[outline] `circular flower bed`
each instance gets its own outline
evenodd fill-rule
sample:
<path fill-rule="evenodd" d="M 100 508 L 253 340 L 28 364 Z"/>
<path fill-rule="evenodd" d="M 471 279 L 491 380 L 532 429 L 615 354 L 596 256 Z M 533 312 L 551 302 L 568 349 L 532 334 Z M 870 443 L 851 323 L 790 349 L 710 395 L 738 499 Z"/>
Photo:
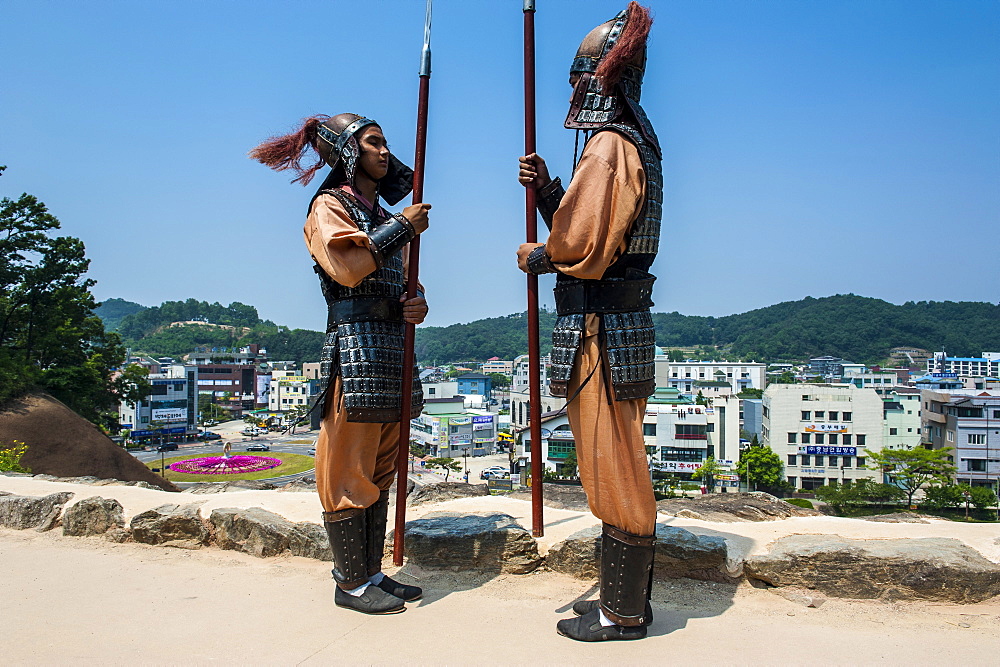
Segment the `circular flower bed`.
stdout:
<path fill-rule="evenodd" d="M 280 459 L 262 456 L 238 455 L 227 458 L 219 456 L 194 458 L 175 462 L 169 465 L 168 469 L 179 473 L 213 475 L 242 474 L 262 471 L 277 467 L 283 463 Z"/>

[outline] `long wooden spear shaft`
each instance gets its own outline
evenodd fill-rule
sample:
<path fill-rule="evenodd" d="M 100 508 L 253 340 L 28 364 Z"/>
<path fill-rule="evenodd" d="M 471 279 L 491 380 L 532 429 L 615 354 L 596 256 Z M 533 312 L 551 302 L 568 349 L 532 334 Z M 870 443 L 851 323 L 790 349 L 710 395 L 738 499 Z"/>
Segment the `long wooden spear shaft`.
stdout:
<path fill-rule="evenodd" d="M 401 408 L 397 462 L 397 490 L 393 550 L 393 561 L 396 566 L 403 565 L 405 519 L 410 443 L 410 414 L 412 403 L 412 393 L 414 358 L 415 324 L 404 323 L 404 350 L 401 389 Z M 432 0 L 427 0 L 426 5 L 423 46 L 421 56 L 413 182 L 412 203 L 422 203 L 423 199 L 429 88 L 431 69 L 430 37 L 431 33 Z M 408 270 L 406 294 L 408 299 L 416 298 L 418 285 L 420 235 L 409 242 Z"/>
<path fill-rule="evenodd" d="M 533 274 L 527 274 L 527 303 L 529 370 L 529 428 L 531 448 L 532 536 L 541 537 L 544 533 L 542 494 L 541 401 L 540 373 L 538 276 Z M 535 73 L 535 45 L 534 26 L 535 0 L 523 0 L 524 28 L 524 79 L 525 155 L 532 155 L 536 150 Z M 536 192 L 534 187 L 526 187 L 525 192 L 526 240 L 529 244 L 537 242 Z"/>

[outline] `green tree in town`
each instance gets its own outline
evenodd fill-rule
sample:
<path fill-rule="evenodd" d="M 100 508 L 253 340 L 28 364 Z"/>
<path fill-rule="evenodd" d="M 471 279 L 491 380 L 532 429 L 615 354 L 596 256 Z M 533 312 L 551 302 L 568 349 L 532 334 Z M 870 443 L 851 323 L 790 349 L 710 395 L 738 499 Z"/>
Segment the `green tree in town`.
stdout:
<path fill-rule="evenodd" d="M 451 472 L 460 472 L 462 468 L 460 462 L 453 458 L 446 457 L 442 458 L 434 458 L 428 459 L 425 463 L 425 467 L 432 470 L 437 469 L 443 470 L 445 474 L 445 482 L 447 482 Z"/>
<path fill-rule="evenodd" d="M 969 498 L 971 502 L 977 509 L 982 510 L 997 506 L 998 500 L 997 494 L 990 488 L 981 486 L 975 486 L 970 488 L 969 493 Z"/>
<path fill-rule="evenodd" d="M 709 490 L 713 490 L 715 486 L 715 476 L 724 472 L 723 468 L 718 463 L 714 457 L 708 457 L 702 465 L 693 472 L 692 477 L 695 479 L 704 480 Z"/>
<path fill-rule="evenodd" d="M 784 475 L 784 467 L 778 455 L 768 447 L 758 446 L 750 446 L 742 451 L 737 466 L 737 471 L 743 480 L 747 480 L 748 490 L 764 490 L 771 493 L 783 491 L 787 485 Z"/>
<path fill-rule="evenodd" d="M 897 450 L 885 448 L 870 455 L 870 469 L 877 470 L 888 476 L 890 480 L 905 492 L 908 506 L 913 504 L 913 497 L 917 490 L 928 483 L 935 482 L 947 484 L 957 469 L 948 459 L 951 449 L 945 448 L 935 450 L 919 447 L 912 449 L 901 449 Z"/>
<path fill-rule="evenodd" d="M 569 452 L 563 461 L 560 470 L 560 474 L 565 477 L 576 477 L 578 473 L 578 464 L 576 450 Z"/>
<path fill-rule="evenodd" d="M 510 386 L 511 380 L 507 375 L 500 373 L 490 373 L 486 375 L 491 379 L 492 388 L 497 389 L 502 389 Z"/>
<path fill-rule="evenodd" d="M 967 485 L 944 484 L 943 485 L 931 486 L 924 489 L 924 498 L 921 504 L 931 509 L 938 510 L 953 508 L 957 507 L 962 504 L 965 500 L 962 487 Z"/>
<path fill-rule="evenodd" d="M 796 384 L 797 380 L 792 372 L 786 370 L 780 375 L 772 380 L 773 383 L 778 384 Z"/>

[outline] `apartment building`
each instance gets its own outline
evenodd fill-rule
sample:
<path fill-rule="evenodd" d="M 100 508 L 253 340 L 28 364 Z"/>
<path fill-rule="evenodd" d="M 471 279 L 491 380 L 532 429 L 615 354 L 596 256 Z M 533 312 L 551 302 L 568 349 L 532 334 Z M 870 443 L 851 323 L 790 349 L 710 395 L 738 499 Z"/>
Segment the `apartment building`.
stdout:
<path fill-rule="evenodd" d="M 122 428 L 131 431 L 130 437 L 137 442 L 173 442 L 189 440 L 198 434 L 198 367 L 192 365 L 164 364 L 159 367 L 160 372 L 148 375 L 151 386 L 150 392 L 144 399 L 134 404 L 121 403 L 119 407 L 119 417 Z"/>
<path fill-rule="evenodd" d="M 413 437 L 423 443 L 432 456 L 443 457 L 481 456 L 495 453 L 497 444 L 498 422 L 497 415 L 481 410 L 472 410 L 464 408 L 464 399 L 460 397 L 452 398 L 426 399 L 422 414 L 411 421 L 411 430 Z"/>
<path fill-rule="evenodd" d="M 867 468 L 869 452 L 881 450 L 884 440 L 885 403 L 873 389 L 858 388 L 849 384 L 772 384 L 764 392 L 762 399 L 761 441 L 779 455 L 784 462 L 787 481 L 797 488 L 813 489 L 829 484 L 848 484 L 860 479 L 878 477 L 877 473 Z"/>
<path fill-rule="evenodd" d="M 673 388 L 658 388 L 653 396 L 648 400 L 643 425 L 644 440 L 652 452 L 650 464 L 655 471 L 680 473 L 685 479 L 709 457 L 722 461 L 736 461 L 739 457 L 739 399 L 733 396 L 714 399 L 711 405 L 699 405 Z"/>
<path fill-rule="evenodd" d="M 952 459 L 957 468 L 956 480 L 961 483 L 995 488 L 1000 477 L 1000 393 L 978 392 L 959 393 L 924 390 L 921 395 L 924 445 L 934 449 L 953 448 Z"/>
<path fill-rule="evenodd" d="M 655 360 L 655 374 L 657 387 L 672 388 L 683 392 L 696 394 L 700 389 L 706 396 L 708 391 L 714 395 L 737 394 L 745 388 L 764 389 L 766 382 L 766 364 L 751 362 L 732 362 L 698 361 L 670 362 L 666 356 L 658 356 Z"/>
<path fill-rule="evenodd" d="M 927 368 L 928 374 L 943 373 L 954 373 L 957 377 L 961 375 L 983 377 L 987 376 L 996 377 L 1000 376 L 1000 352 L 983 352 L 981 357 L 977 358 L 965 357 L 949 357 L 943 352 L 936 352 L 927 362 Z"/>

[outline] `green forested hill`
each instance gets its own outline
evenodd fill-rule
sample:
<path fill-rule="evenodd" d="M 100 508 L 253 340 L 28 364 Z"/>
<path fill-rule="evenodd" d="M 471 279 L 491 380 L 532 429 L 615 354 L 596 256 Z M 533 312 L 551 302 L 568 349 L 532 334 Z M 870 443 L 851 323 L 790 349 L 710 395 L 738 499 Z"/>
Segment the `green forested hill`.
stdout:
<path fill-rule="evenodd" d="M 741 358 L 761 361 L 800 360 L 827 354 L 870 364 L 887 358 L 890 347 L 910 346 L 933 350 L 946 349 L 950 355 L 976 356 L 985 351 L 1000 351 L 1000 306 L 981 302 L 908 302 L 899 306 L 877 299 L 852 295 L 838 295 L 788 302 L 725 317 L 686 316 L 679 313 L 654 313 L 658 345 L 671 347 L 712 346 Z M 320 332 L 283 327 L 259 319 L 255 308 L 238 302 L 225 306 L 192 300 L 167 303 L 123 316 L 118 330 L 132 350 L 179 357 L 199 346 L 230 347 L 257 342 L 264 346 L 273 360 L 318 361 L 323 336 Z M 526 315 L 522 313 L 441 327 L 417 327 L 416 355 L 422 363 L 486 360 L 494 355 L 507 360 L 527 352 Z M 542 354 L 549 352 L 554 313 L 543 311 L 540 317 Z M 167 327 L 176 321 L 201 321 L 207 323 Z"/>
<path fill-rule="evenodd" d="M 94 311 L 97 316 L 101 318 L 107 332 L 116 331 L 121 322 L 124 317 L 137 313 L 142 310 L 146 309 L 146 306 L 118 298 L 113 298 L 101 302 Z"/>

